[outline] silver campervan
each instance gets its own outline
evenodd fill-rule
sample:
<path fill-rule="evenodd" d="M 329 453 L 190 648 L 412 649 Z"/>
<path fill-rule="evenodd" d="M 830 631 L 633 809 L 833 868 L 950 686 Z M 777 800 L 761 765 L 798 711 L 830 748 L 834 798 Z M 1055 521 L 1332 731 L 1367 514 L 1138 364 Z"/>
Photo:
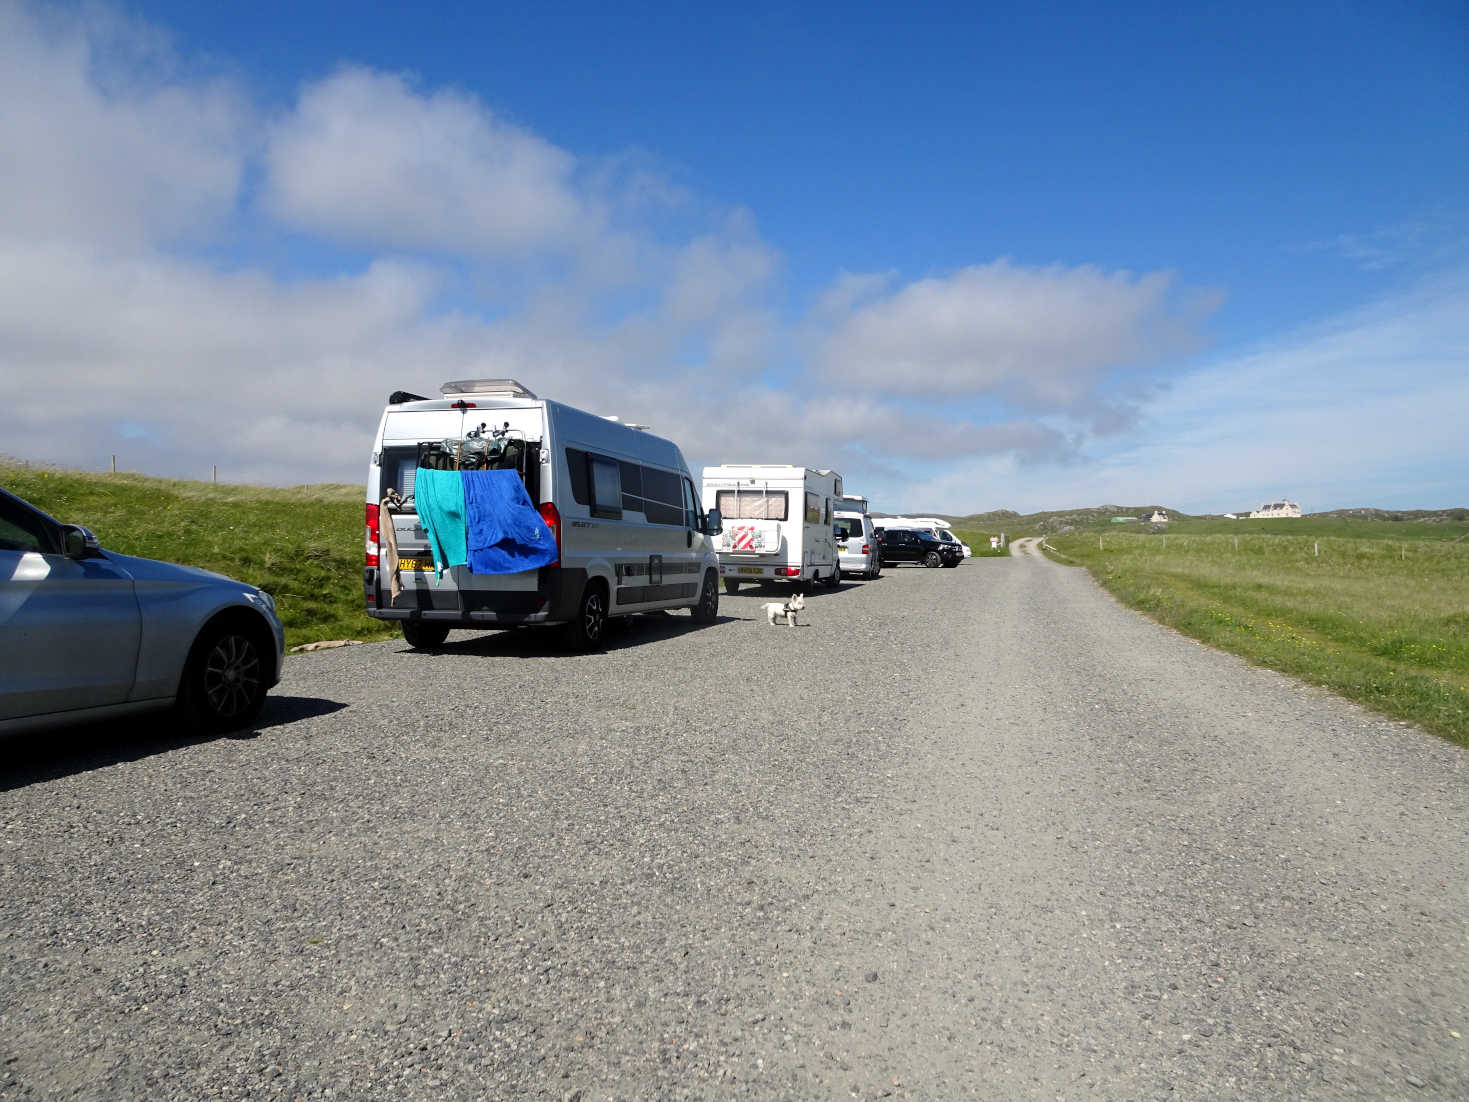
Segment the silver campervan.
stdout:
<path fill-rule="evenodd" d="M 609 617 L 687 607 L 698 622 L 710 622 L 718 615 L 719 561 L 711 539 L 721 531 L 718 512 L 704 513 L 687 464 L 676 445 L 639 427 L 538 397 L 514 380 L 471 380 L 445 383 L 436 399 L 398 391 L 390 397 L 377 431 L 367 480 L 364 584 L 369 616 L 400 622 L 406 640 L 417 649 L 438 646 L 452 628 L 491 629 L 522 625 L 564 625 L 567 643 L 578 650 L 600 646 Z"/>

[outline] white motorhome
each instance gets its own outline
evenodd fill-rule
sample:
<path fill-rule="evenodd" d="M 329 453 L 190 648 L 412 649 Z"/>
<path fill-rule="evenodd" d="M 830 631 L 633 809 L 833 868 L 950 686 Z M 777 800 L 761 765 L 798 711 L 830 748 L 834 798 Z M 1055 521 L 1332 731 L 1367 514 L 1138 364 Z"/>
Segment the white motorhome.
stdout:
<path fill-rule="evenodd" d="M 703 468 L 703 496 L 719 512 L 725 530 L 718 540 L 719 568 L 726 592 L 734 594 L 742 583 L 790 583 L 804 590 L 817 580 L 833 588 L 840 584 L 840 567 L 833 523 L 835 504 L 842 496 L 842 476 L 830 470 L 783 465 L 728 464 Z"/>
<path fill-rule="evenodd" d="M 538 397 L 514 380 L 468 380 L 444 384 L 437 399 L 397 391 L 390 398 L 377 429 L 366 485 L 365 597 L 370 617 L 400 622 L 406 640 L 417 649 L 441 645 L 451 628 L 498 628 L 528 624 L 565 625 L 568 644 L 580 650 L 600 646 L 609 617 L 686 607 L 700 623 L 717 617 L 719 561 L 712 542 L 720 529 L 718 515 L 703 514 L 691 473 L 677 445 L 640 428 Z"/>
<path fill-rule="evenodd" d="M 941 518 L 929 517 L 886 517 L 881 519 L 881 526 L 888 527 L 922 530 L 930 532 L 937 538 L 945 542 L 957 544 L 961 547 L 964 559 L 972 557 L 971 547 L 960 540 L 949 527 L 949 523 Z"/>
<path fill-rule="evenodd" d="M 835 504 L 834 529 L 838 542 L 839 562 L 842 573 L 854 573 L 865 579 L 875 579 L 881 574 L 881 558 L 880 547 L 870 515 L 868 500 L 860 495 L 843 494 Z"/>

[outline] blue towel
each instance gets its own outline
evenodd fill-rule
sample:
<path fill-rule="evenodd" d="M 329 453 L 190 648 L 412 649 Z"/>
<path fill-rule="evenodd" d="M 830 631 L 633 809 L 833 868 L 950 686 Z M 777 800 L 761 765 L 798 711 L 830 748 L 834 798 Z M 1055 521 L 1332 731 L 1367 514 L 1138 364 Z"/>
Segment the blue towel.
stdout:
<path fill-rule="evenodd" d="M 554 535 L 533 506 L 517 471 L 508 470 L 466 470 L 461 472 L 467 519 L 468 566 L 472 574 L 510 574 L 552 564 L 558 557 Z"/>
<path fill-rule="evenodd" d="M 419 468 L 415 475 L 414 492 L 416 507 L 420 523 L 427 533 L 435 564 L 436 576 L 441 579 L 444 569 L 456 565 L 463 565 L 468 561 L 465 493 L 460 470 L 447 471 Z"/>

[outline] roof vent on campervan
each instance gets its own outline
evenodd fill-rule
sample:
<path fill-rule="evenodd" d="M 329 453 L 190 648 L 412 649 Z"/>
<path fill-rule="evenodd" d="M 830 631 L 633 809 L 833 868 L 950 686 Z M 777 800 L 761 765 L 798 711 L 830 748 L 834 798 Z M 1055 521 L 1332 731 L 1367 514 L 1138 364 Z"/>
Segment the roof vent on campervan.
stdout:
<path fill-rule="evenodd" d="M 472 379 L 445 382 L 441 387 L 441 394 L 446 396 L 471 394 L 480 395 L 494 395 L 536 400 L 538 396 L 514 379 Z"/>

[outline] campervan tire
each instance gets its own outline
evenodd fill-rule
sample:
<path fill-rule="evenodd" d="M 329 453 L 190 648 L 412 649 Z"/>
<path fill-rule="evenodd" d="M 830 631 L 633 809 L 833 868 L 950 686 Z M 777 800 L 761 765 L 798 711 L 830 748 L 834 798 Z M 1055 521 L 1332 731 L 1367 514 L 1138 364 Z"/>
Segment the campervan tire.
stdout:
<path fill-rule="evenodd" d="M 730 595 L 734 595 L 738 592 L 740 583 L 736 580 L 732 578 L 725 578 L 723 584 L 725 592 Z"/>
<path fill-rule="evenodd" d="M 691 610 L 693 620 L 697 623 L 705 624 L 714 622 L 717 618 L 718 612 L 718 587 L 714 570 L 706 571 L 698 602 Z"/>
<path fill-rule="evenodd" d="M 592 651 L 600 648 L 605 638 L 608 618 L 606 588 L 600 580 L 590 580 L 585 587 L 575 616 L 564 628 L 564 637 L 567 648 L 576 651 Z"/>
<path fill-rule="evenodd" d="M 938 552 L 934 551 L 928 551 L 924 557 L 923 563 L 926 568 L 938 568 L 942 566 L 942 559 Z"/>
<path fill-rule="evenodd" d="M 402 630 L 406 642 L 415 650 L 431 650 L 443 644 L 448 636 L 450 629 L 448 624 L 421 621 L 405 620 L 402 624 Z"/>

